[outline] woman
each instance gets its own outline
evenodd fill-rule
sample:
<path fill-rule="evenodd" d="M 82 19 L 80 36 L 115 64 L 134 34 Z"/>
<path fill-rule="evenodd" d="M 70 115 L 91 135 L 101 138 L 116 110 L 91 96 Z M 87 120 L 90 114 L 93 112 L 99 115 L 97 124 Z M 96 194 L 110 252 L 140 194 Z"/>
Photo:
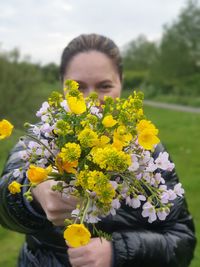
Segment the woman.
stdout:
<path fill-rule="evenodd" d="M 41 184 L 32 190 L 34 201 L 29 204 L 22 194 L 11 195 L 7 190 L 7 186 L 14 178 L 9 175 L 12 170 L 23 166 L 19 158 L 19 154 L 24 148 L 18 143 L 11 153 L 2 175 L 0 189 L 1 200 L 0 205 L 0 221 L 3 226 L 15 231 L 26 233 L 26 241 L 21 251 L 19 259 L 19 267 L 38 266 L 59 267 L 63 266 L 84 267 L 118 267 L 122 266 L 151 267 L 188 267 L 192 258 L 195 245 L 194 227 L 192 219 L 188 211 L 185 199 L 179 197 L 175 202 L 170 214 L 164 222 L 159 221 L 149 224 L 141 215 L 140 211 L 122 205 L 115 216 L 108 216 L 98 223 L 98 228 L 112 234 L 112 242 L 104 239 L 102 243 L 99 238 L 93 237 L 88 245 L 78 248 L 67 248 L 63 236 L 63 221 L 76 206 L 77 200 L 73 197 L 67 198 L 51 190 L 52 185 L 56 182 L 48 181 Z M 102 103 L 104 95 L 119 97 L 122 85 L 122 63 L 118 47 L 108 38 L 94 34 L 80 36 L 72 40 L 64 50 L 61 61 L 60 71 L 62 83 L 67 79 L 77 80 L 85 97 L 95 89 Z M 162 174 L 169 188 L 179 182 L 175 170 L 171 173 L 166 171 Z M 160 143 L 153 154 L 155 159 L 164 148 Z M 27 181 L 27 177 L 21 177 L 21 183 Z"/>

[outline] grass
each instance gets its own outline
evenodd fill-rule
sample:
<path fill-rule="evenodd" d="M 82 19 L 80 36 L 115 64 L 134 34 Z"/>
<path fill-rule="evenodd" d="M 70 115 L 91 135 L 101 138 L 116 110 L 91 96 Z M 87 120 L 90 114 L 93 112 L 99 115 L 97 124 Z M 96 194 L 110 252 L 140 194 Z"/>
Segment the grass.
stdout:
<path fill-rule="evenodd" d="M 152 120 L 160 130 L 160 137 L 163 143 L 167 148 L 172 158 L 176 165 L 176 168 L 184 187 L 186 191 L 186 196 L 190 211 L 194 219 L 197 233 L 197 238 L 200 239 L 200 215 L 199 210 L 200 204 L 199 191 L 200 193 L 199 172 L 199 151 L 200 143 L 199 138 L 200 126 L 200 114 L 195 114 L 162 109 L 150 107 L 145 107 L 145 112 L 148 116 L 148 118 Z M 1 254 L 0 261 L 0 266 L 12 267 L 16 265 L 16 261 L 19 249 L 24 239 L 23 235 L 0 228 L 0 239 L 1 237 L 0 247 Z M 1 142 L 0 151 L 0 171 L 4 163 L 8 152 L 21 134 L 21 131 L 16 131 L 12 138 Z M 190 267 L 199 267 L 200 257 L 200 245 L 196 249 L 195 257 Z"/>
<path fill-rule="evenodd" d="M 11 231 L 5 229 L 0 226 L 0 249 L 1 253 L 0 262 L 0 266 L 2 266 L 11 267 L 16 266 L 17 259 L 19 252 L 19 250 L 24 240 L 24 235 Z M 12 138 L 1 141 L 0 146 L 0 174 L 8 154 L 10 150 L 17 141 L 22 134 L 23 136 L 23 132 L 19 130 L 14 130 L 14 132 L 12 136 Z"/>

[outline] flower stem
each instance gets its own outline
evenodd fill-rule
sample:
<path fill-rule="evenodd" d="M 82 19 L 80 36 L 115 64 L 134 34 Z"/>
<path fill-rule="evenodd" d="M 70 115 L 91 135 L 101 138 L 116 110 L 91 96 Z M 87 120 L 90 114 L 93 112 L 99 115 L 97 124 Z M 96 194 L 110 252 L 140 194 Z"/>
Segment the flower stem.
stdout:
<path fill-rule="evenodd" d="M 83 215 L 80 221 L 80 222 L 82 225 L 85 218 L 90 202 L 90 199 L 88 195 L 87 196 L 87 202 L 84 210 Z"/>
<path fill-rule="evenodd" d="M 49 148 L 43 143 L 35 137 L 29 134 L 27 134 L 27 136 L 34 140 L 38 143 L 44 146 L 50 153 L 53 157 L 54 159 L 55 157 L 55 156 Z"/>

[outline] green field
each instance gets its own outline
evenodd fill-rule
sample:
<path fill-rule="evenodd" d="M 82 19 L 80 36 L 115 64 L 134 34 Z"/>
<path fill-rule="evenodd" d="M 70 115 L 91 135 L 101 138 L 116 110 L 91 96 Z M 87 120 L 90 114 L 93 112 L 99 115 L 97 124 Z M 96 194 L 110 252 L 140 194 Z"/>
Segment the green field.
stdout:
<path fill-rule="evenodd" d="M 186 191 L 186 196 L 189 206 L 189 208 L 194 218 L 195 222 L 198 241 L 200 238 L 200 214 L 199 210 L 200 204 L 200 200 L 199 195 L 200 191 L 199 174 L 199 156 L 200 140 L 199 136 L 200 130 L 200 114 L 195 114 L 168 110 L 149 107 L 145 107 L 145 112 L 148 116 L 148 118 L 152 120 L 160 130 L 160 138 L 169 151 L 172 158 L 176 165 L 176 168 L 182 182 Z M 23 236 L 16 233 L 5 230 L 1 228 L 0 231 L 0 236 L 1 240 L 0 245 L 1 256 L 0 259 L 0 266 L 12 267 L 16 265 L 16 260 L 19 248 L 23 240 Z M 17 130 L 12 138 L 1 142 L 0 151 L 0 171 L 4 163 L 7 153 L 16 141 L 21 132 Z M 190 267 L 199 267 L 200 257 L 200 246 L 196 248 L 195 257 Z"/>

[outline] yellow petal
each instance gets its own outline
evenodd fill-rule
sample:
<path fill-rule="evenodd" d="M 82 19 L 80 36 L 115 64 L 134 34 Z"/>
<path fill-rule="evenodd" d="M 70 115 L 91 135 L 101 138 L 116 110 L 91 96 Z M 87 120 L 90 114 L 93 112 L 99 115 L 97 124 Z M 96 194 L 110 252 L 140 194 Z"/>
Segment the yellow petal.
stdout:
<path fill-rule="evenodd" d="M 68 226 L 66 230 L 64 232 L 64 237 L 67 242 L 70 246 L 75 248 L 78 247 L 86 245 L 89 243 L 91 236 L 91 235 L 88 229 L 82 224 L 73 224 L 69 226 Z"/>

